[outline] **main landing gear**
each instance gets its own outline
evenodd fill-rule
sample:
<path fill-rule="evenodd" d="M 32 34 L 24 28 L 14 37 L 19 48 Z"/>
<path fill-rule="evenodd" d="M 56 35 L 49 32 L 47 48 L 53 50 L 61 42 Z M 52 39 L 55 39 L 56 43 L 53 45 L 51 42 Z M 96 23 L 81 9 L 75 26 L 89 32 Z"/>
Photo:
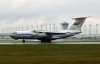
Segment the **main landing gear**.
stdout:
<path fill-rule="evenodd" d="M 49 39 L 43 39 L 42 38 L 41 43 L 51 43 L 51 40 Z M 25 40 L 23 39 L 22 41 L 24 45 L 25 41 Z"/>
<path fill-rule="evenodd" d="M 41 40 L 41 43 L 51 43 L 51 40 L 49 39 L 45 39 Z"/>

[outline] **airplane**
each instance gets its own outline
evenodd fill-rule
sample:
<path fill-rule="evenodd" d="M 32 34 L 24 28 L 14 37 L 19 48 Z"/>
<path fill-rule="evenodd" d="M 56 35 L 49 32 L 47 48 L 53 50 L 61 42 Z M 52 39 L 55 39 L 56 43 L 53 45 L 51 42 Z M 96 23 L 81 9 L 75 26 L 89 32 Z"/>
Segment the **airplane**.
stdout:
<path fill-rule="evenodd" d="M 10 37 L 16 40 L 20 39 L 24 40 L 22 41 L 25 42 L 25 39 L 36 39 L 41 41 L 41 43 L 47 42 L 45 43 L 51 43 L 52 40 L 61 39 L 76 35 L 77 34 L 82 33 L 81 28 L 83 24 L 86 19 L 87 18 L 89 17 L 79 17 L 77 18 L 73 18 L 75 21 L 71 24 L 72 25 L 68 27 L 68 29 L 61 31 L 56 31 L 58 32 L 52 31 L 41 30 L 37 30 L 23 31 L 17 31 L 11 34 Z"/>

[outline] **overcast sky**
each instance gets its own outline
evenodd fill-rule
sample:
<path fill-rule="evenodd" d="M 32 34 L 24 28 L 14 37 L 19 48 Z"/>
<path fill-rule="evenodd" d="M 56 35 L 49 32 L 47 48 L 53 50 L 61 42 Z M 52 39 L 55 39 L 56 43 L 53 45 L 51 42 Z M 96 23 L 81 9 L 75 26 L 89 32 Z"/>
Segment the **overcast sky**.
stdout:
<path fill-rule="evenodd" d="M 70 23 L 71 22 L 71 18 L 75 17 L 92 16 L 91 18 L 87 19 L 88 20 L 84 23 L 88 24 L 91 23 L 91 24 L 98 23 L 96 24 L 100 23 L 100 0 L 0 0 L 0 26 L 2 27 L 13 26 L 28 25 L 33 25 L 37 23 L 41 24 L 48 23 L 58 23 L 56 22 L 60 23 L 66 21 Z"/>

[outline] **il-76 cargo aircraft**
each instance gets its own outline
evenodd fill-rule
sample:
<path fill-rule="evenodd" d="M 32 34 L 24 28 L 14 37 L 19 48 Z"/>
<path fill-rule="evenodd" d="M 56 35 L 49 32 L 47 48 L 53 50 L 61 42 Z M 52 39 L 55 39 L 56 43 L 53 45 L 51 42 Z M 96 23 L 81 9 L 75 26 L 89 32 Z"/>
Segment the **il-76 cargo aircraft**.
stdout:
<path fill-rule="evenodd" d="M 73 23 L 68 29 L 61 31 L 56 32 L 52 31 L 38 30 L 24 31 L 17 31 L 13 33 L 9 36 L 12 36 L 10 37 L 16 40 L 19 39 L 23 39 L 21 40 L 25 41 L 25 39 L 36 39 L 41 41 L 42 42 L 48 42 L 49 43 L 53 40 L 65 38 L 76 35 L 77 34 L 81 33 L 81 28 L 83 24 L 87 17 L 81 17 L 77 18 L 73 18 L 75 21 Z"/>

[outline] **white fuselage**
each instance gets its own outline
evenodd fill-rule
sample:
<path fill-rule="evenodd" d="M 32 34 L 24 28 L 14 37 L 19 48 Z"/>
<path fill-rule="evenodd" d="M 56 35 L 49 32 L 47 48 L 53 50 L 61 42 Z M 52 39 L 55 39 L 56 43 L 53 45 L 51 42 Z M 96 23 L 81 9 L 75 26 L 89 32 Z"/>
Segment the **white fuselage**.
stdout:
<path fill-rule="evenodd" d="M 82 26 L 84 22 L 87 17 L 82 17 L 78 18 L 74 18 L 74 20 L 75 20 L 72 24 L 67 30 L 61 31 L 56 31 L 58 32 L 52 31 L 39 30 L 25 31 L 18 31 L 14 32 L 11 36 L 11 38 L 16 39 L 24 39 L 22 40 L 27 39 L 37 39 L 42 41 L 40 42 L 51 42 L 51 40 L 54 40 L 68 37 L 73 36 L 77 34 L 81 33 L 81 26 Z"/>
<path fill-rule="evenodd" d="M 51 31 L 38 31 L 34 30 L 32 31 L 17 31 L 15 32 L 10 36 L 14 39 L 35 39 L 42 40 L 40 39 L 45 38 L 53 40 L 64 38 L 68 37 L 81 33 L 80 31 L 76 30 L 68 30 L 55 32 Z M 50 33 L 50 34 L 49 35 L 49 33 Z"/>

